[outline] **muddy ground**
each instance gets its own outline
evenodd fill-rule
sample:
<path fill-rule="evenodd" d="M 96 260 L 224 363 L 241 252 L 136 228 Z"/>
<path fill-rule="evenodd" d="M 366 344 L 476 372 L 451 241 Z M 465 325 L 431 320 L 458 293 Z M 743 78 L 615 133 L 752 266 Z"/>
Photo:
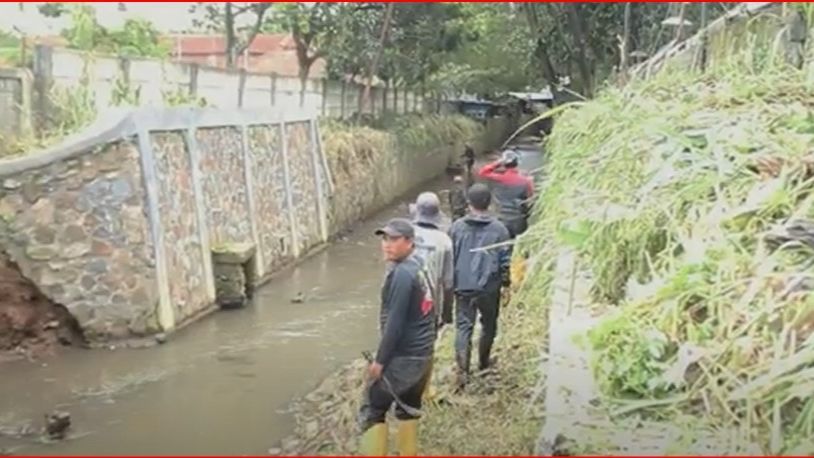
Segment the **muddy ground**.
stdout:
<path fill-rule="evenodd" d="M 63 306 L 55 304 L 46 297 L 28 280 L 24 278 L 17 267 L 6 254 L 0 251 L 0 362 L 24 358 L 35 359 L 54 355 L 63 346 L 85 344 L 76 321 Z"/>
<path fill-rule="evenodd" d="M 539 368 L 545 332 L 545 321 L 540 307 L 513 304 L 501 309 L 499 337 L 494 351 L 498 361 L 494 372 L 475 374 L 466 391 L 460 394 L 453 393 L 454 370 L 453 349 L 454 328 L 447 326 L 437 342 L 436 359 L 433 377 L 434 399 L 423 408 L 424 413 L 419 428 L 419 455 L 533 455 L 542 423 L 543 402 L 542 395 L 543 382 Z M 268 451 L 273 455 L 327 455 L 356 453 L 358 443 L 357 416 L 366 362 L 360 357 L 325 380 L 312 392 L 296 402 L 293 409 L 297 420 L 296 432 Z M 390 453 L 396 452 L 391 430 Z M 391 415 L 388 421 L 393 429 L 396 423 Z"/>

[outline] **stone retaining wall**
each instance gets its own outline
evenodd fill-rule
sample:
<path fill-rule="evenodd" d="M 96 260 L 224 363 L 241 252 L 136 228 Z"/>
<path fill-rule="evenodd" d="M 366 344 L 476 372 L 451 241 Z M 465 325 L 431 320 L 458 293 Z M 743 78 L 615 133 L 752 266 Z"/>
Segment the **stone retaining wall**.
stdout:
<path fill-rule="evenodd" d="M 107 117 L 82 134 L 49 151 L 0 162 L 0 247 L 49 299 L 66 307 L 92 341 L 169 331 L 211 309 L 215 301 L 211 248 L 247 243 L 256 246 L 254 271 L 261 278 L 297 258 L 361 216 L 391 201 L 404 191 L 442 172 L 449 158 L 449 148 L 419 154 L 395 149 L 378 151 L 376 169 L 391 171 L 383 180 L 373 180 L 370 168 L 353 169 L 341 186 L 336 184 L 323 152 L 316 116 L 299 114 L 278 115 L 266 112 L 179 108 L 175 109 L 144 109 Z M 463 139 L 450 139 L 450 145 L 460 145 Z"/>

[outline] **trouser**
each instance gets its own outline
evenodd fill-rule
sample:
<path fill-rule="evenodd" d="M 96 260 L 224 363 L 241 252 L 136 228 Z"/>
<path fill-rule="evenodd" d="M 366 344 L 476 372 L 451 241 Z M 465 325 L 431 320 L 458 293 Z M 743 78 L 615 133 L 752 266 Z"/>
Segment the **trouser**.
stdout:
<path fill-rule="evenodd" d="M 459 368 L 464 374 L 469 372 L 471 349 L 471 342 L 478 313 L 480 313 L 480 320 L 482 327 L 478 348 L 479 367 L 483 369 L 488 367 L 492 346 L 497 333 L 499 311 L 500 291 L 496 291 L 473 294 L 464 293 L 458 294 L 456 302 L 456 337 L 455 342 L 456 362 Z"/>
<path fill-rule="evenodd" d="M 526 231 L 528 227 L 527 219 L 522 217 L 517 218 L 507 219 L 501 219 L 501 221 L 507 228 L 509 232 L 511 240 L 520 235 Z"/>
<path fill-rule="evenodd" d="M 383 370 L 383 377 L 387 378 L 393 390 L 400 400 L 412 408 L 420 410 L 422 405 L 422 396 L 431 373 L 432 356 L 425 357 L 394 357 Z M 372 426 L 385 422 L 387 412 L 395 401 L 394 397 L 383 380 L 380 379 L 372 382 L 368 382 L 365 388 L 359 414 L 359 424 L 362 434 Z M 418 418 L 406 412 L 396 403 L 396 418 L 400 420 L 410 420 Z"/>

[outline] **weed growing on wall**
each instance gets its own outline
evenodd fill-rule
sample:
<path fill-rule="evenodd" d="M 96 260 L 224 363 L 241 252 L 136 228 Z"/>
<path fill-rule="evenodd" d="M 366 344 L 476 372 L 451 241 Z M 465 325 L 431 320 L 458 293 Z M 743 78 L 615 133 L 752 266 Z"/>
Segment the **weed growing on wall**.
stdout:
<path fill-rule="evenodd" d="M 209 104 L 206 99 L 189 93 L 189 91 L 180 87 L 172 90 L 168 90 L 162 91 L 162 97 L 166 105 L 171 107 L 178 106 L 192 106 L 205 107 Z"/>
<path fill-rule="evenodd" d="M 762 48 L 706 75 L 674 71 L 619 89 L 608 89 L 580 108 L 562 114 L 548 146 L 547 176 L 536 205 L 536 221 L 521 245 L 531 253 L 532 266 L 523 293 L 528 297 L 547 297 L 551 282 L 550 260 L 561 248 L 574 248 L 594 275 L 594 300 L 609 306 L 609 316 L 588 336 L 594 359 L 591 365 L 606 405 L 620 422 L 627 418 L 668 420 L 686 429 L 714 453 L 811 454 L 814 450 L 814 396 L 814 297 L 809 279 L 814 243 L 814 155 L 814 117 L 810 110 L 814 98 L 802 72 L 782 65 Z"/>

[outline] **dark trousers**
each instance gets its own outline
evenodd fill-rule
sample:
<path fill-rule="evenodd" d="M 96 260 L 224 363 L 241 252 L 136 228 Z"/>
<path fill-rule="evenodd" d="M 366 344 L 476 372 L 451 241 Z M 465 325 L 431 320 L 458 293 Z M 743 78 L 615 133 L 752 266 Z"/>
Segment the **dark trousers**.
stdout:
<path fill-rule="evenodd" d="M 478 346 L 479 365 L 482 369 L 488 366 L 492 345 L 497 334 L 499 310 L 500 291 L 486 292 L 474 294 L 461 293 L 456 296 L 456 335 L 455 342 L 456 360 L 460 369 L 468 372 L 471 352 L 471 344 L 476 320 L 479 313 L 482 330 Z"/>
<path fill-rule="evenodd" d="M 432 356 L 426 357 L 396 357 L 383 369 L 383 378 L 387 378 L 393 390 L 400 400 L 412 408 L 420 410 L 422 405 L 422 396 L 430 377 Z M 359 425 L 362 432 L 379 423 L 384 423 L 388 411 L 395 402 L 393 395 L 388 389 L 384 381 L 380 379 L 366 385 L 359 413 Z M 400 420 L 408 420 L 417 418 L 404 411 L 396 402 L 396 418 Z"/>
<path fill-rule="evenodd" d="M 512 219 L 501 219 L 501 221 L 507 228 L 509 232 L 511 240 L 520 235 L 526 231 L 528 227 L 527 219 L 522 217 L 518 218 Z"/>

